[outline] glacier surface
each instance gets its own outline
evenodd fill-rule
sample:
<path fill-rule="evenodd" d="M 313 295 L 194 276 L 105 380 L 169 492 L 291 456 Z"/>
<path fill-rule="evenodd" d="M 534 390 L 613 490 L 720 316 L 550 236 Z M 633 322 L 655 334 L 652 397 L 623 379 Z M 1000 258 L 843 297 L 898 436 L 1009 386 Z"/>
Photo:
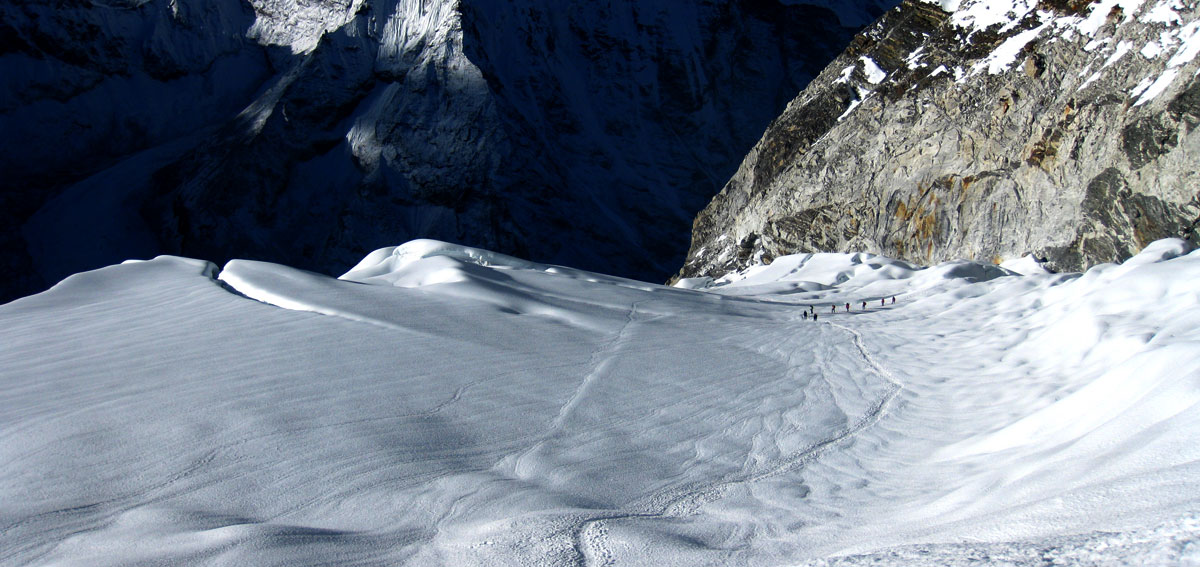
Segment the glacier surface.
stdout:
<path fill-rule="evenodd" d="M 800 254 L 719 279 L 687 280 L 674 289 L 428 240 L 374 251 L 339 279 L 263 262 L 235 260 L 223 266 L 173 256 L 134 261 L 72 276 L 48 291 L 0 306 L 0 563 L 44 565 L 376 565 L 724 565 L 1193 564 L 1200 559 L 1200 442 L 1200 255 L 1178 240 L 1159 241 L 1123 264 L 1098 266 L 1083 274 L 1045 274 L 1029 258 L 1003 267 L 960 261 L 925 268 L 870 254 Z"/>

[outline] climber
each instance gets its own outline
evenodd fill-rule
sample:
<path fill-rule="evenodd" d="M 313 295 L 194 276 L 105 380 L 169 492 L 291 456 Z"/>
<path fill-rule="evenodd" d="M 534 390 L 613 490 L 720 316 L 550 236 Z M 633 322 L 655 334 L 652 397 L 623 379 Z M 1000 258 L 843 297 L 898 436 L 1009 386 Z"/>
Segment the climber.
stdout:
<path fill-rule="evenodd" d="M 831 305 L 831 313 L 835 313 L 836 311 L 836 303 L 835 305 Z"/>
<path fill-rule="evenodd" d="M 895 296 L 892 296 L 891 299 L 891 304 L 895 304 L 896 299 Z"/>
<path fill-rule="evenodd" d="M 881 296 L 880 302 L 881 306 L 885 306 L 885 298 L 882 298 Z"/>
<path fill-rule="evenodd" d="M 864 310 L 865 311 L 867 307 L 867 303 L 868 302 L 864 301 L 862 303 L 862 310 Z"/>
<path fill-rule="evenodd" d="M 850 304 L 848 301 L 845 305 L 845 311 L 848 312 L 850 311 Z"/>
<path fill-rule="evenodd" d="M 809 312 L 805 311 L 803 313 L 802 311 L 802 316 L 806 321 L 808 318 L 808 313 Z"/>

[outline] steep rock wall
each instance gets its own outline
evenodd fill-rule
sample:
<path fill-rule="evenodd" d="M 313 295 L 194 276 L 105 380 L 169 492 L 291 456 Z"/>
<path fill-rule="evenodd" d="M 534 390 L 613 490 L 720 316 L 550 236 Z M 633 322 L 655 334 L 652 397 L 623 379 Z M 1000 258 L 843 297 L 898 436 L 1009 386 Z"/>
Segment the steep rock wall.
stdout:
<path fill-rule="evenodd" d="M 236 0 L 196 2 L 129 0 L 35 0 L 0 4 L 0 154 L 0 268 L 7 274 L 0 288 L 0 302 L 57 281 L 38 272 L 32 257 L 37 255 L 22 234 L 22 225 L 62 189 L 112 167 L 137 152 L 188 136 L 231 117 L 252 100 L 260 86 L 274 74 L 268 48 L 245 36 L 257 17 L 252 7 Z M 130 250 L 128 258 L 141 250 Z"/>
<path fill-rule="evenodd" d="M 1178 235 L 1196 242 L 1200 213 L 1200 138 L 1194 131 L 1200 115 L 1200 80 L 1196 79 L 1200 46 L 1196 3 L 1152 0 L 974 1 L 931 3 L 909 0 L 864 32 L 775 120 L 723 190 L 694 221 L 692 245 L 679 277 L 715 276 L 784 254 L 813 251 L 865 250 L 927 264 L 955 258 L 998 261 L 1032 253 L 1055 270 L 1079 270 L 1096 263 L 1124 260 L 1154 239 Z"/>

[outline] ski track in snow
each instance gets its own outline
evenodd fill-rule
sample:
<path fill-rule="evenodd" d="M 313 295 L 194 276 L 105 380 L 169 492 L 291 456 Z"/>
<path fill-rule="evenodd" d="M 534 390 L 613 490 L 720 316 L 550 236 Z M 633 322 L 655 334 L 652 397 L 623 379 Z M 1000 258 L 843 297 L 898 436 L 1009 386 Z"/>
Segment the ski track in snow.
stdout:
<path fill-rule="evenodd" d="M 637 311 L 640 305 L 650 300 L 639 300 L 632 304 L 621 327 L 612 339 L 592 353 L 588 365 L 592 370 L 585 376 L 571 396 L 562 406 L 555 417 L 546 436 L 552 435 L 562 428 L 563 424 L 586 395 L 592 383 L 608 372 L 609 368 L 619 353 L 621 348 L 629 339 L 630 331 L 637 319 Z"/>
<path fill-rule="evenodd" d="M 628 342 L 631 328 L 635 326 L 639 306 L 650 299 L 634 301 L 627 312 L 625 321 L 617 332 L 606 342 L 594 350 L 589 356 L 587 367 L 591 369 L 583 378 L 570 396 L 561 406 L 545 432 L 529 447 L 518 453 L 512 465 L 512 472 L 518 477 L 524 477 L 525 467 L 523 463 L 545 445 L 548 440 L 560 432 L 572 413 L 586 396 L 592 384 L 606 374 L 620 352 L 621 348 Z M 498 466 L 512 457 L 506 457 L 494 466 Z"/>
<path fill-rule="evenodd" d="M 830 448 L 848 442 L 865 430 L 875 425 L 886 415 L 888 407 L 903 388 L 903 384 L 870 354 L 863 342 L 860 332 L 841 324 L 823 321 L 816 324 L 832 327 L 849 334 L 858 352 L 874 374 L 888 383 L 888 390 L 853 425 L 829 438 L 787 456 L 758 470 L 728 477 L 706 485 L 671 488 L 649 497 L 647 506 L 654 507 L 656 511 L 618 513 L 589 518 L 581 521 L 573 531 L 579 567 L 604 567 L 610 565 L 612 556 L 606 545 L 607 523 L 634 519 L 653 520 L 694 514 L 703 506 L 719 499 L 733 486 L 757 482 L 801 468 Z M 814 323 L 797 321 L 801 326 L 814 327 Z"/>
<path fill-rule="evenodd" d="M 361 271 L 368 282 L 351 283 L 264 263 L 231 262 L 219 276 L 203 263 L 169 258 L 82 274 L 47 293 L 0 308 L 0 371 L 0 564 L 348 563 L 428 565 L 800 564 L 840 557 L 853 564 L 917 556 L 930 546 L 949 564 L 968 563 L 976 552 L 1076 541 L 1114 541 L 1126 563 L 1147 562 L 1160 549 L 1181 559 L 1196 555 L 1167 541 L 1200 542 L 1193 491 L 1200 460 L 1193 433 L 1200 422 L 1198 285 L 1200 258 L 1178 243 L 1157 243 L 1124 265 L 1098 268 L 1085 274 L 1016 277 L 998 268 L 957 261 L 925 269 L 865 254 L 784 257 L 717 283 L 707 294 L 525 264 L 482 266 L 461 259 L 479 255 L 425 242 L 414 256 L 380 254 L 394 264 Z M 822 313 L 818 322 L 799 316 L 810 304 Z M 1107 529 L 1130 537 L 1093 537 Z"/>
<path fill-rule="evenodd" d="M 850 335 L 859 354 L 874 373 L 889 384 L 888 390 L 852 426 L 806 448 L 753 471 L 727 477 L 705 485 L 676 487 L 661 491 L 645 499 L 647 503 L 633 508 L 650 508 L 656 511 L 626 512 L 591 517 L 575 521 L 575 526 L 570 528 L 578 557 L 577 564 L 585 567 L 610 565 L 612 556 L 606 545 L 607 522 L 635 519 L 657 519 L 692 515 L 703 506 L 719 499 L 733 486 L 756 482 L 798 469 L 833 446 L 847 442 L 882 419 L 888 406 L 903 387 L 867 350 L 858 331 L 837 323 L 819 321 L 824 325 L 838 329 Z M 605 375 L 625 344 L 630 340 L 631 329 L 637 325 L 639 307 L 651 299 L 643 299 L 632 303 L 620 328 L 611 338 L 592 352 L 586 367 L 591 369 L 560 408 L 546 431 L 528 448 L 518 453 L 512 466 L 513 473 L 520 477 L 525 476 L 523 463 L 561 429 L 574 410 L 587 395 L 593 383 Z M 335 308 L 309 303 L 299 304 L 235 278 L 227 287 L 235 294 L 279 308 L 312 312 L 320 315 L 336 317 L 357 323 L 369 324 L 392 330 L 409 331 L 402 327 L 361 315 L 348 315 Z M 452 516 L 459 505 L 469 498 L 469 494 L 457 499 L 443 518 Z M 462 392 L 460 388 L 452 399 L 428 411 L 433 414 L 458 399 Z M 814 326 L 812 322 L 793 317 L 793 322 L 806 328 Z M 789 275 L 801 272 L 808 258 L 789 271 Z M 832 303 L 818 306 L 841 305 L 843 300 Z M 430 535 L 421 539 L 430 542 L 435 536 Z M 859 303 L 860 299 L 849 299 L 851 304 Z M 511 458 L 506 456 L 497 465 Z M 778 304 L 792 308 L 791 304 Z M 868 301 L 879 299 L 871 296 Z"/>

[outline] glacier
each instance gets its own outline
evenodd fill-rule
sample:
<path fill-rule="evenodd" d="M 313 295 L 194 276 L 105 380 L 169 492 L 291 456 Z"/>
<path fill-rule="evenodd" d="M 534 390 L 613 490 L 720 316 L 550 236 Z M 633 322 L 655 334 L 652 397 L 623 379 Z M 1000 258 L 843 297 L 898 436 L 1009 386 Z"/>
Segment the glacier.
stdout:
<path fill-rule="evenodd" d="M 1194 564 L 1200 560 L 1200 308 L 1200 255 L 1182 240 L 1160 240 L 1127 261 L 1073 274 L 1046 274 L 1031 257 L 998 266 L 961 260 L 924 267 L 867 253 L 789 255 L 716 279 L 691 279 L 669 288 L 432 240 L 376 250 L 339 279 L 259 260 L 214 263 L 166 255 L 72 275 L 48 291 L 0 305 L 0 564 L 25 565 L 739 565 Z"/>

